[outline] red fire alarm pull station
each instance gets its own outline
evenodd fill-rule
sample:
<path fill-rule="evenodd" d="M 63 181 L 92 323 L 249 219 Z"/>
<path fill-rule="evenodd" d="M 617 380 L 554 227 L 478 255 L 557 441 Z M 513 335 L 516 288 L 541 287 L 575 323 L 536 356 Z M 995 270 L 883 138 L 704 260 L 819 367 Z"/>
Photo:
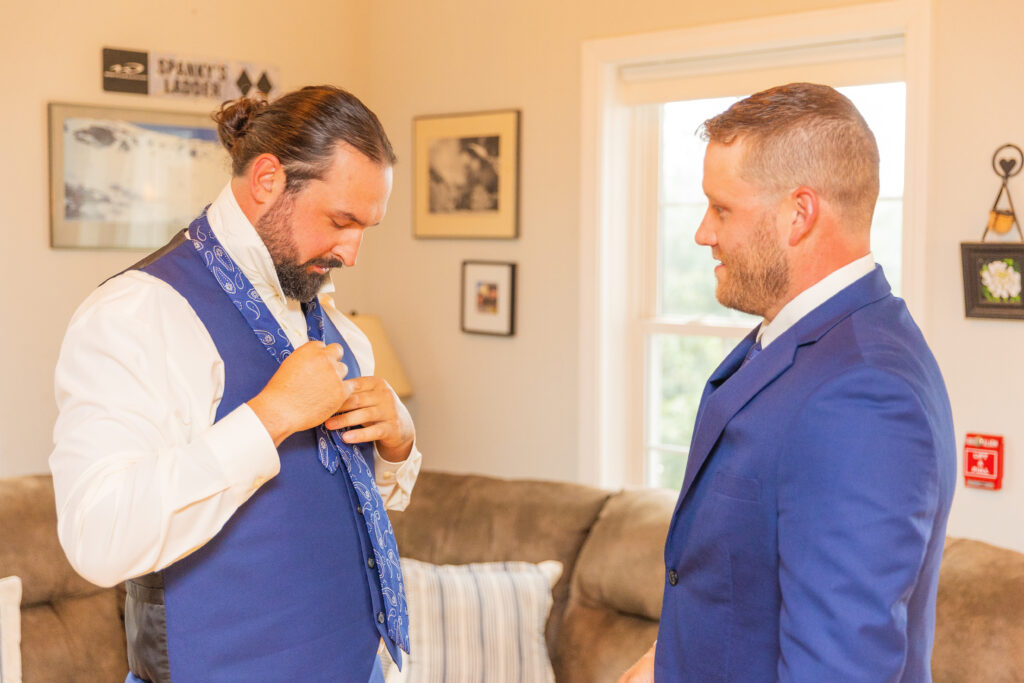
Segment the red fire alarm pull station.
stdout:
<path fill-rule="evenodd" d="M 965 486 L 993 490 L 999 490 L 1002 484 L 1004 464 L 1003 436 L 976 434 L 966 434 L 964 449 L 964 468 Z"/>

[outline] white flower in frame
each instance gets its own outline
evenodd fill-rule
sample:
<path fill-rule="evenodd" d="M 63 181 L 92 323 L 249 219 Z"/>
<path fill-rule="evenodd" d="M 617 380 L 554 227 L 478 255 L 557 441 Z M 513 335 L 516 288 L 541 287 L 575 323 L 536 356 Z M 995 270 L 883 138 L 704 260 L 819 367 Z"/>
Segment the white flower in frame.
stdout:
<path fill-rule="evenodd" d="M 1012 258 L 990 262 L 983 266 L 980 273 L 982 284 L 993 299 L 1003 301 L 1018 299 L 1021 293 L 1021 274 Z"/>

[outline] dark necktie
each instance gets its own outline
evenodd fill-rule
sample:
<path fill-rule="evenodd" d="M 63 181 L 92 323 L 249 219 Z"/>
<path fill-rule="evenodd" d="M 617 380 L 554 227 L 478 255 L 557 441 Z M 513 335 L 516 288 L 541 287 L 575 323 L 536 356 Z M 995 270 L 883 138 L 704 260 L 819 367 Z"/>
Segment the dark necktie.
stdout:
<path fill-rule="evenodd" d="M 756 357 L 762 350 L 762 345 L 759 339 L 756 343 L 751 346 L 746 355 L 740 367 L 744 366 Z"/>

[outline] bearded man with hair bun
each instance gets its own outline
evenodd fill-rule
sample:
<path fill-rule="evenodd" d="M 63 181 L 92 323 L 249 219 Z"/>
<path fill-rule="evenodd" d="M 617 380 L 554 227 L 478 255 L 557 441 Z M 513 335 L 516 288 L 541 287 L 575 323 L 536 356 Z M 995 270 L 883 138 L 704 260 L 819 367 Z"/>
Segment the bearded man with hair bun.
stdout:
<path fill-rule="evenodd" d="M 377 117 L 352 94 L 333 86 L 315 86 L 289 93 L 272 102 L 243 99 L 225 103 L 213 116 L 232 163 L 232 175 L 220 195 L 166 246 L 99 286 L 70 321 L 56 370 L 57 420 L 50 463 L 56 495 L 59 537 L 72 566 L 87 579 L 104 587 L 127 581 L 126 626 L 130 681 L 382 681 L 379 654 L 385 647 L 398 664 L 408 647 L 408 616 L 398 554 L 386 509 L 404 509 L 422 463 L 410 415 L 385 380 L 373 376 L 373 354 L 367 337 L 332 305 L 331 269 L 355 266 L 364 233 L 383 220 L 392 187 L 393 149 Z"/>

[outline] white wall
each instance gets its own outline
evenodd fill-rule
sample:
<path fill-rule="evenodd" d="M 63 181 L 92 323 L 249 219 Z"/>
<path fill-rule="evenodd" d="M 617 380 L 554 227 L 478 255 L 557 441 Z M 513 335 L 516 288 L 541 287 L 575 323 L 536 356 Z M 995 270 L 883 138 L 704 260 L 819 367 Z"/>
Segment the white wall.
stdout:
<path fill-rule="evenodd" d="M 351 88 L 380 114 L 401 157 L 389 217 L 367 237 L 359 267 L 336 276 L 341 306 L 380 313 L 418 391 L 411 403 L 428 466 L 458 471 L 571 480 L 577 476 L 578 310 L 580 47 L 583 40 L 854 4 L 843 0 L 723 0 L 713 3 L 672 0 L 524 2 L 358 0 L 280 5 L 269 0 L 227 5 L 190 1 L 173 6 L 102 0 L 89 9 L 69 1 L 38 6 L 1 0 L 0 58 L 4 64 L 0 181 L 5 247 L 0 258 L 0 476 L 45 471 L 53 417 L 52 370 L 65 324 L 77 303 L 105 276 L 136 260 L 138 253 L 53 251 L 48 246 L 45 103 L 50 100 L 165 108 L 172 103 L 100 92 L 98 69 L 101 46 L 137 47 L 278 63 L 289 86 L 328 80 Z M 1005 434 L 1008 440 L 1008 472 L 1002 493 L 958 490 L 949 531 L 1024 550 L 1024 424 L 1019 391 L 1024 374 L 1015 351 L 1024 348 L 1024 323 L 963 319 L 958 242 L 976 238 L 998 185 L 988 166 L 993 148 L 1009 140 L 1024 145 L 1024 70 L 1014 42 L 1024 27 L 1024 4 L 1018 0 L 934 1 L 931 167 L 929 177 L 928 334 L 948 380 L 960 440 L 968 429 Z M 424 241 L 411 239 L 411 119 L 418 115 L 518 107 L 523 111 L 521 238 L 507 242 Z M 470 258 L 517 261 L 520 271 L 517 335 L 510 339 L 465 335 L 458 330 L 459 263 Z M 1023 175 L 1012 186 L 1024 207 Z"/>
<path fill-rule="evenodd" d="M 421 439 L 432 467 L 501 475 L 572 479 L 577 478 L 576 439 L 578 299 L 580 43 L 589 39 L 750 18 L 767 13 L 763 2 L 684 3 L 646 0 L 630 3 L 557 2 L 480 3 L 475 0 L 437 0 L 415 6 L 384 0 L 367 8 L 367 24 L 378 39 L 363 50 L 369 93 L 406 162 L 412 145 L 410 120 L 416 115 L 516 107 L 523 109 L 522 160 L 522 236 L 512 243 L 414 241 L 410 236 L 411 182 L 408 163 L 399 167 L 388 221 L 357 271 L 344 275 L 353 282 L 394 278 L 398 288 L 361 288 L 360 305 L 382 314 L 418 390 L 415 405 Z M 1002 433 L 1008 438 L 1008 471 L 1002 492 L 973 491 L 958 486 L 949 532 L 1024 550 L 1024 432 L 1019 391 L 1024 375 L 1014 350 L 1024 348 L 1024 322 L 968 322 L 963 315 L 958 242 L 977 239 L 998 184 L 988 165 L 993 149 L 1007 140 L 1023 144 L 1024 68 L 1011 38 L 1024 30 L 1024 4 L 1016 0 L 982 0 L 970 3 L 933 1 L 931 157 L 927 202 L 933 225 L 927 226 L 927 333 L 945 373 L 953 401 L 958 440 L 969 430 Z M 486 339 L 458 332 L 458 264 L 466 258 L 511 259 L 520 264 L 519 332 L 513 340 Z M 771 14 L 844 6 L 853 2 L 772 2 Z M 1024 178 L 1015 185 L 1024 207 Z"/>
<path fill-rule="evenodd" d="M 472 0 L 434 0 L 422 3 L 382 0 L 369 3 L 365 20 L 372 39 L 362 49 L 369 93 L 402 158 L 395 174 L 395 190 L 387 221 L 367 243 L 359 268 L 338 278 L 343 300 L 345 280 L 395 281 L 396 287 L 363 288 L 357 305 L 380 313 L 417 391 L 412 402 L 422 445 L 430 466 L 456 471 L 573 480 L 591 463 L 580 463 L 578 449 L 579 220 L 581 63 L 581 43 L 595 38 L 850 4 L 844 0 L 776 0 L 769 5 L 753 0 L 726 0 L 716 3 L 645 0 L 629 3 L 587 0 L 495 2 Z M 514 241 L 424 241 L 411 238 L 411 119 L 418 115 L 521 108 L 521 237 Z M 466 335 L 459 330 L 459 265 L 466 259 L 508 260 L 519 264 L 517 333 L 512 339 Z"/>
<path fill-rule="evenodd" d="M 46 105 L 48 101 L 161 109 L 175 108 L 210 112 L 219 102 L 181 103 L 171 100 L 101 92 L 101 48 L 107 46 L 174 52 L 185 56 L 246 59 L 280 66 L 284 88 L 325 81 L 348 85 L 358 92 L 353 69 L 356 25 L 345 2 L 330 1 L 281 4 L 273 0 L 238 2 L 154 2 L 146 0 L 101 0 L 97 2 L 20 2 L 0 0 L 0 61 L 5 67 L 0 89 L 0 150 L 0 200 L 3 243 L 0 265 L 0 477 L 46 471 L 54 419 L 53 371 L 64 330 L 73 310 L 99 282 L 141 258 L 142 252 L 52 250 L 49 246 L 49 216 Z"/>
<path fill-rule="evenodd" d="M 1024 64 L 1014 43 L 1024 29 L 1024 4 L 1018 0 L 989 0 L 970 2 L 934 2 L 933 89 L 929 202 L 934 224 L 929 226 L 928 259 L 929 265 L 928 338 L 944 372 L 950 393 L 960 448 L 967 432 L 1002 434 L 1006 437 L 1006 472 L 1002 492 L 958 488 L 949 525 L 949 534 L 972 537 L 1024 551 L 1024 321 L 969 320 L 964 317 L 959 242 L 978 240 L 1000 183 L 989 166 L 994 149 L 1009 141 L 1024 147 Z M 1020 215 L 1024 220 L 1024 173 L 1009 183 Z"/>

